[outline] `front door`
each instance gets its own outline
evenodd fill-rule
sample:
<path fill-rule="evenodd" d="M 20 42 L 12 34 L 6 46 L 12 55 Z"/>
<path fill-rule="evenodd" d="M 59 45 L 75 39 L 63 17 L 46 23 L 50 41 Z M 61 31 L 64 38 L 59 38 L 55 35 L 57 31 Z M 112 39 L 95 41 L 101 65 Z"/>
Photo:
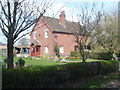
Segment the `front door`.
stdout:
<path fill-rule="evenodd" d="M 31 46 L 30 50 L 31 48 L 30 52 L 31 50 L 31 56 L 36 56 L 40 55 L 40 45 L 37 45 L 37 46 L 32 43 Z"/>
<path fill-rule="evenodd" d="M 40 46 L 36 46 L 35 49 L 36 53 L 35 51 L 35 56 L 41 55 L 40 54 Z"/>

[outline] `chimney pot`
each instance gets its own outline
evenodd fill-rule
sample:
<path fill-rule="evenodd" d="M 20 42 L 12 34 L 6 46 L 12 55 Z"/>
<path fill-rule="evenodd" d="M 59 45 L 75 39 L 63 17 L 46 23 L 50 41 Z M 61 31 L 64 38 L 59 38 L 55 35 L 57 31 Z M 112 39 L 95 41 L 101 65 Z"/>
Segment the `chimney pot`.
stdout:
<path fill-rule="evenodd" d="M 60 19 L 60 24 L 63 26 L 65 26 L 65 11 L 61 11 L 61 14 L 59 15 Z"/>

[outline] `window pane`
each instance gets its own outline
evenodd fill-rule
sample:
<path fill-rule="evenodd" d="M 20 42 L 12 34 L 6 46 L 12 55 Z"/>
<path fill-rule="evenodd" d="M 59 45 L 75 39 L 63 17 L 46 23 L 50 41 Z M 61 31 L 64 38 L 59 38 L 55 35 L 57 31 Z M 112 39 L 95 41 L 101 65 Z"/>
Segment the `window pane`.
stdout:
<path fill-rule="evenodd" d="M 78 51 L 78 46 L 75 46 L 74 49 L 74 51 Z"/>
<path fill-rule="evenodd" d="M 60 49 L 60 53 L 64 53 L 64 47 L 63 46 L 58 49 Z"/>
<path fill-rule="evenodd" d="M 36 39 L 36 32 L 37 31 L 33 32 L 33 39 Z"/>
<path fill-rule="evenodd" d="M 48 53 L 48 47 L 45 47 L 45 53 Z"/>
<path fill-rule="evenodd" d="M 48 38 L 48 31 L 45 31 L 45 38 Z"/>

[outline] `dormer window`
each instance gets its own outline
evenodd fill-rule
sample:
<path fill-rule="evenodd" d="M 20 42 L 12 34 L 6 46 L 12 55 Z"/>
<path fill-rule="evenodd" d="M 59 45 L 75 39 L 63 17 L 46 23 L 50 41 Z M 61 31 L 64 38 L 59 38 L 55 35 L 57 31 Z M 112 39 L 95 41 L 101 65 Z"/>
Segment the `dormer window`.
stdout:
<path fill-rule="evenodd" d="M 45 38 L 48 38 L 48 30 L 45 30 Z"/>

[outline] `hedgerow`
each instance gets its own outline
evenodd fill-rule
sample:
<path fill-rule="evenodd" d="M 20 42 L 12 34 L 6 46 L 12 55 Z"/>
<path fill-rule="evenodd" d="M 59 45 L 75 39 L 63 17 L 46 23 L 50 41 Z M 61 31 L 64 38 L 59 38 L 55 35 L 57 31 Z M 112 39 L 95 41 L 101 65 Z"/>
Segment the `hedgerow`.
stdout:
<path fill-rule="evenodd" d="M 118 62 L 114 60 L 111 60 L 107 61 L 101 61 L 91 62 L 81 63 L 83 62 L 75 63 L 70 63 L 58 65 L 45 67 L 41 67 L 39 66 L 35 67 L 31 67 L 11 69 L 3 69 L 3 78 L 2 84 L 3 82 L 3 88 L 9 88 L 32 87 L 41 87 L 39 88 L 51 87 L 55 85 L 56 84 L 63 83 L 70 80 L 75 80 L 88 77 L 89 76 L 101 74 L 102 75 L 107 74 L 112 72 L 116 72 L 118 70 L 119 66 Z"/>

